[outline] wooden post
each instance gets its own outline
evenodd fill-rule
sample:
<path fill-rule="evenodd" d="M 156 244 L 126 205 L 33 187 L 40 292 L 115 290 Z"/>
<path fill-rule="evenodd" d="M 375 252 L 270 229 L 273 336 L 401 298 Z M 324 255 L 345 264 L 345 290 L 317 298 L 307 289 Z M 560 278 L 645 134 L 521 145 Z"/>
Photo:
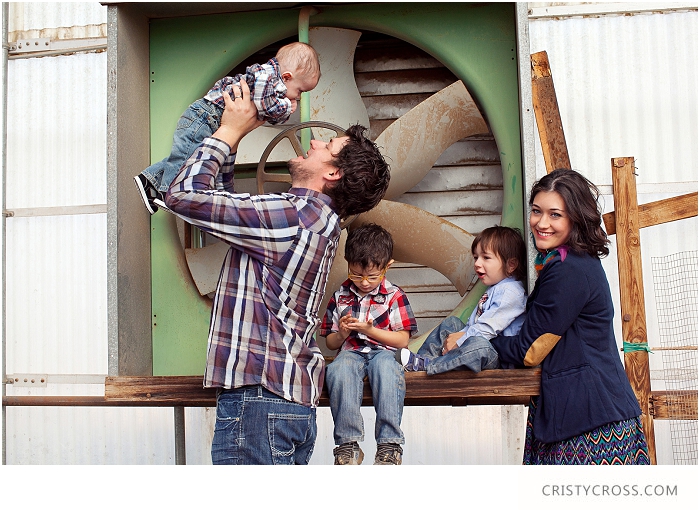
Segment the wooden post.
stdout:
<path fill-rule="evenodd" d="M 640 240 L 638 206 L 634 170 L 634 158 L 612 158 L 612 173 L 615 214 L 623 215 L 615 218 L 617 245 L 620 299 L 622 316 L 622 337 L 624 342 L 633 343 L 647 343 L 647 337 Z M 624 357 L 625 369 L 633 390 L 641 406 L 643 429 L 646 437 L 651 463 L 656 465 L 656 456 L 651 395 L 651 386 L 648 355 L 646 351 L 625 352 Z"/>
<path fill-rule="evenodd" d="M 547 173 L 560 168 L 571 168 L 569 157 L 555 91 L 547 54 L 545 50 L 531 55 L 532 79 L 532 93 L 534 110 Z"/>

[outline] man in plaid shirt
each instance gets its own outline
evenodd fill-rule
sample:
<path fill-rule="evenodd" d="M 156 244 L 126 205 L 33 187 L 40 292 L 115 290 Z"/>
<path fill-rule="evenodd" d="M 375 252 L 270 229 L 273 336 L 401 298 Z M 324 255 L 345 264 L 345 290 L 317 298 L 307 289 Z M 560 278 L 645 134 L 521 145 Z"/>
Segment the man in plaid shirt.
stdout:
<path fill-rule="evenodd" d="M 320 66 L 317 53 L 310 45 L 300 42 L 294 42 L 279 49 L 276 56 L 263 65 L 255 64 L 248 67 L 245 74 L 224 77 L 217 82 L 204 97 L 191 104 L 178 121 L 170 155 L 162 160 L 151 165 L 134 178 L 142 200 L 148 211 L 153 215 L 159 208 L 166 208 L 162 197 L 184 163 L 198 146 L 219 127 L 221 115 L 225 107 L 223 92 L 227 92 L 230 96 L 241 96 L 239 84 L 246 81 L 251 92 L 251 97 L 258 111 L 257 119 L 274 125 L 284 123 L 297 108 L 297 102 L 303 92 L 313 90 L 320 78 Z"/>
<path fill-rule="evenodd" d="M 225 259 L 213 303 L 204 387 L 217 387 L 217 419 L 212 448 L 212 463 L 257 464 L 306 464 L 310 459 L 316 434 L 315 410 L 323 384 L 324 359 L 313 337 L 319 323 L 318 312 L 340 236 L 340 219 L 369 210 L 379 203 L 389 184 L 389 168 L 374 143 L 364 137 L 365 128 L 351 125 L 346 135 L 326 143 L 313 140 L 306 157 L 299 156 L 288 163 L 293 185 L 287 193 L 252 195 L 217 189 L 216 185 L 232 185 L 235 154 L 241 138 L 261 124 L 246 82 L 242 82 L 242 97 L 224 94 L 226 106 L 219 129 L 195 150 L 165 195 L 167 207 L 182 218 L 231 245 Z"/>

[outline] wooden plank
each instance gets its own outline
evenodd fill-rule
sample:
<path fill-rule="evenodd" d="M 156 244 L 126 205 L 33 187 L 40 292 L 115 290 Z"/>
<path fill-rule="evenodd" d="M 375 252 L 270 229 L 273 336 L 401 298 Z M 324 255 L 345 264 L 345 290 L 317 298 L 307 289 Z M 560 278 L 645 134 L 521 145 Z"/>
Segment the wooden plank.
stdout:
<path fill-rule="evenodd" d="M 655 391 L 651 392 L 651 405 L 654 419 L 687 420 L 698 420 L 698 390 L 677 391 Z"/>
<path fill-rule="evenodd" d="M 571 168 L 569 157 L 557 100 L 547 54 L 545 50 L 531 55 L 532 77 L 532 94 L 534 110 L 547 173 L 559 168 Z"/>
<path fill-rule="evenodd" d="M 423 372 L 405 372 L 407 390 L 404 404 L 408 406 L 507 404 L 527 404 L 530 397 L 539 394 L 541 374 L 539 367 L 534 369 L 488 370 L 479 373 L 456 371 L 430 376 Z M 215 405 L 215 389 L 203 389 L 201 376 L 185 376 L 155 377 L 107 377 L 105 381 L 105 400 L 107 404 L 120 404 L 138 406 L 167 406 L 210 407 Z M 372 406 L 371 391 L 367 380 L 365 380 L 362 404 L 366 406 Z M 328 406 L 328 395 L 324 386 L 320 401 L 320 406 Z"/>
<path fill-rule="evenodd" d="M 698 193 L 695 192 L 652 202 L 638 206 L 639 227 L 642 228 L 656 225 L 692 217 L 697 217 L 698 213 Z M 612 211 L 603 215 L 603 221 L 607 235 L 612 235 L 616 233 L 616 212 Z"/>
<path fill-rule="evenodd" d="M 105 378 L 105 399 L 110 401 L 127 402 L 137 405 L 156 406 L 174 406 L 201 407 L 214 406 L 216 390 L 203 388 L 203 376 L 154 376 L 134 377 L 118 376 Z"/>
<path fill-rule="evenodd" d="M 616 218 L 617 247 L 620 299 L 621 304 L 623 341 L 630 343 L 647 343 L 647 336 L 642 269 L 641 248 L 639 232 L 637 197 L 634 170 L 634 159 L 629 157 L 611 159 L 615 212 L 627 215 L 623 218 Z M 648 446 L 651 464 L 656 464 L 656 455 L 654 429 L 650 401 L 651 384 L 649 368 L 648 353 L 644 351 L 624 353 L 625 369 L 633 390 L 640 404 L 642 411 L 642 423 Z"/>

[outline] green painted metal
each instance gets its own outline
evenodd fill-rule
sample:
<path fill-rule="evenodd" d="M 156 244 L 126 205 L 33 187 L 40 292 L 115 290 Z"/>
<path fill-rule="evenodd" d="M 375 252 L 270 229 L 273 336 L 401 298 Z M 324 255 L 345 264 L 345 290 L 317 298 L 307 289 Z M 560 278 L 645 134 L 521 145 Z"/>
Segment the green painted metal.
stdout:
<path fill-rule="evenodd" d="M 316 13 L 316 10 L 310 7 L 305 7 L 300 10 L 298 21 L 298 41 L 309 44 L 309 19 L 311 15 Z M 310 121 L 310 94 L 307 92 L 302 92 L 299 106 L 300 114 L 300 122 L 306 122 Z M 300 138 L 302 148 L 306 151 L 310 150 L 311 133 L 311 129 L 301 129 Z"/>
<path fill-rule="evenodd" d="M 478 4 L 460 3 L 375 4 L 325 5 L 322 12 L 311 18 L 311 26 L 328 26 L 380 32 L 402 39 L 426 51 L 444 64 L 462 81 L 485 112 L 500 152 L 504 179 L 502 224 L 523 229 L 522 163 L 521 159 L 516 50 L 515 5 L 511 3 Z M 245 58 L 261 48 L 297 33 L 298 9 L 152 20 L 150 41 L 151 77 L 151 155 L 154 162 L 168 154 L 175 125 L 182 112 L 193 100 L 203 95 L 212 84 Z M 211 303 L 198 293 L 191 280 L 180 245 L 173 216 L 159 212 L 152 217 L 153 361 L 154 375 L 196 375 L 203 371 Z M 452 313 L 466 319 L 484 290 L 475 288 Z"/>

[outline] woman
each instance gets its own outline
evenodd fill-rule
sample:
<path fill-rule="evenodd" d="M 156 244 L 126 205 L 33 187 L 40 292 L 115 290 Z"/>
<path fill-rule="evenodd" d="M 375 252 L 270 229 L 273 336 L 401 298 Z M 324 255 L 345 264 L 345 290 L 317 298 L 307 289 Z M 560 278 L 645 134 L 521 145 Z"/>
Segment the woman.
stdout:
<path fill-rule="evenodd" d="M 538 278 L 527 302 L 525 322 L 518 336 L 498 336 L 491 341 L 502 362 L 526 366 L 542 365 L 541 394 L 532 399 L 529 410 L 523 464 L 649 464 L 648 450 L 640 419 L 641 410 L 620 360 L 613 331 L 613 306 L 608 283 L 599 258 L 608 255 L 608 239 L 601 225 L 601 215 L 598 204 L 599 192 L 591 182 L 575 171 L 559 169 L 542 178 L 533 186 L 530 196 L 530 228 L 538 254 L 535 262 Z"/>

